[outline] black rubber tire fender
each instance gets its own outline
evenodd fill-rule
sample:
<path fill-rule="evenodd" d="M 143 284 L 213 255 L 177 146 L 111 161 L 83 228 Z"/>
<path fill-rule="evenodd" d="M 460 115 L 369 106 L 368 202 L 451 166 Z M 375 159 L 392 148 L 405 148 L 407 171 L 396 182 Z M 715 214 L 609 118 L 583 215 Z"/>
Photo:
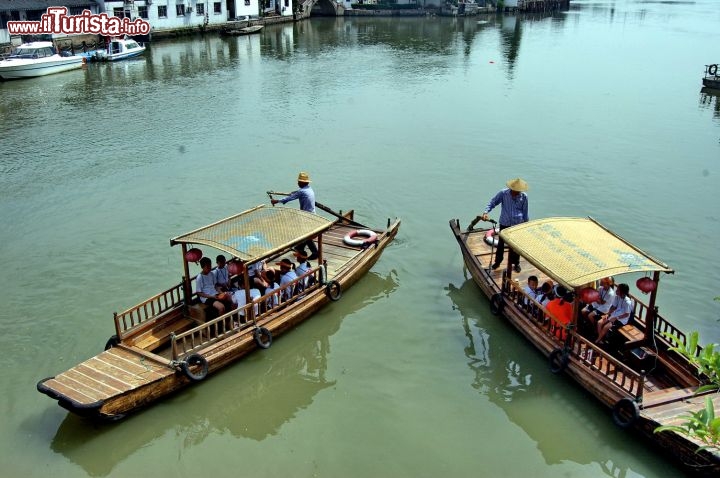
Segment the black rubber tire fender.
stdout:
<path fill-rule="evenodd" d="M 557 348 L 552 351 L 548 357 L 549 364 L 550 370 L 553 374 L 558 374 L 566 369 L 569 361 L 567 356 L 561 348 Z"/>
<path fill-rule="evenodd" d="M 260 348 L 264 349 L 268 349 L 272 344 L 273 338 L 271 332 L 267 328 L 263 327 L 257 327 L 253 333 L 253 337 L 256 343 Z M 262 339 L 266 336 L 266 340 Z"/>
<path fill-rule="evenodd" d="M 497 293 L 491 297 L 490 302 L 490 310 L 492 314 L 497 316 L 502 314 L 503 309 L 505 304 L 501 294 Z"/>
<path fill-rule="evenodd" d="M 613 422 L 619 427 L 623 429 L 629 428 L 639 418 L 639 406 L 635 400 L 626 397 L 621 399 L 613 405 L 612 415 Z"/>
<path fill-rule="evenodd" d="M 120 344 L 120 341 L 117 335 L 112 335 L 106 342 L 104 350 L 108 350 Z"/>
<path fill-rule="evenodd" d="M 718 65 L 717 64 L 713 64 L 708 66 L 708 74 L 714 76 L 716 75 L 718 69 Z"/>
<path fill-rule="evenodd" d="M 339 282 L 335 280 L 330 280 L 332 281 L 328 281 L 325 287 L 326 293 L 331 301 L 338 301 L 342 295 L 342 291 L 341 286 Z"/>
<path fill-rule="evenodd" d="M 181 364 L 181 369 L 190 380 L 195 381 L 201 381 L 207 376 L 209 367 L 206 359 L 201 354 L 194 353 L 186 357 L 186 358 Z M 199 370 L 193 371 L 190 367 L 199 367 Z"/>

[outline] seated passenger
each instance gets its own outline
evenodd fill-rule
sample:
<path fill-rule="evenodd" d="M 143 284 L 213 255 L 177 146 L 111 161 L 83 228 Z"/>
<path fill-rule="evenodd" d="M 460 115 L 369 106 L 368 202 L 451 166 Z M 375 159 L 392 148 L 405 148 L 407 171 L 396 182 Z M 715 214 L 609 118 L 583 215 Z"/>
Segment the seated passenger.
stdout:
<path fill-rule="evenodd" d="M 295 264 L 290 260 L 285 258 L 276 264 L 280 267 L 280 280 L 279 284 L 281 288 L 294 281 L 297 277 L 295 270 Z M 294 287 L 290 287 L 284 290 L 283 299 L 287 300 L 294 295 Z"/>
<path fill-rule="evenodd" d="M 272 296 L 267 299 L 266 303 L 266 307 L 268 310 L 272 308 L 277 306 L 280 302 L 280 295 L 279 293 L 272 293 L 281 287 L 279 285 L 275 280 L 275 271 L 271 269 L 266 269 L 263 274 L 263 278 L 266 284 L 268 284 L 265 290 L 265 295 L 272 294 Z"/>
<path fill-rule="evenodd" d="M 632 299 L 628 296 L 629 292 L 629 286 L 624 283 L 617 285 L 616 296 L 608 312 L 601 315 L 597 323 L 597 329 L 598 337 L 595 343 L 599 344 L 611 328 L 618 328 L 628 323 L 633 313 L 634 305 Z"/>
<path fill-rule="evenodd" d="M 207 257 L 203 257 L 200 261 L 201 271 L 196 278 L 196 292 L 201 302 L 210 305 L 217 311 L 218 315 L 224 314 L 228 309 L 232 309 L 232 302 L 230 296 L 225 292 L 217 292 L 215 285 L 215 277 L 211 270 L 212 266 L 211 259 Z"/>
<path fill-rule="evenodd" d="M 574 294 L 561 286 L 556 287 L 556 293 L 557 297 L 553 299 L 546 305 L 546 309 L 556 318 L 558 322 L 554 324 L 555 328 L 555 335 L 563 341 L 567 335 L 565 326 L 573 321 L 573 308 Z"/>
<path fill-rule="evenodd" d="M 536 300 L 539 292 L 538 289 L 538 279 L 535 275 L 530 275 L 527 280 L 527 285 L 522 290 L 528 295 L 530 299 Z M 532 302 L 526 300 L 526 305 Z"/>
<path fill-rule="evenodd" d="M 266 268 L 265 261 L 258 261 L 250 266 L 248 269 L 249 278 L 250 280 L 250 286 L 258 288 L 264 296 L 265 290 L 268 285 L 263 278 L 263 272 Z"/>
<path fill-rule="evenodd" d="M 296 275 L 299 277 L 309 272 L 312 268 L 307 256 L 304 251 L 296 250 L 294 254 L 298 261 L 298 264 L 295 270 Z M 313 278 L 309 275 L 300 282 L 302 288 L 306 287 L 309 283 L 309 280 Z"/>
<path fill-rule="evenodd" d="M 616 296 L 614 281 L 612 277 L 609 277 L 601 279 L 599 288 L 597 289 L 600 297 L 597 301 L 587 305 L 581 310 L 582 316 L 588 320 L 594 326 L 599 316 L 608 313 L 608 312 Z"/>
<path fill-rule="evenodd" d="M 238 311 L 239 316 L 244 319 L 245 315 L 246 295 L 244 289 L 240 288 L 233 293 L 233 302 L 237 305 Z M 252 288 L 249 290 L 250 300 L 253 301 L 261 296 L 260 291 L 256 288 Z M 257 302 L 254 306 L 254 313 L 256 317 L 259 312 L 259 308 Z M 242 319 L 241 322 L 245 322 Z"/>
<path fill-rule="evenodd" d="M 213 272 L 215 279 L 215 287 L 218 292 L 221 292 L 230 290 L 230 285 L 229 274 L 228 270 L 226 266 L 226 259 L 224 255 L 218 255 L 216 259 L 216 267 Z"/>
<path fill-rule="evenodd" d="M 554 282 L 549 279 L 544 282 L 539 291 L 536 297 L 537 302 L 544 306 L 546 306 L 554 297 Z"/>

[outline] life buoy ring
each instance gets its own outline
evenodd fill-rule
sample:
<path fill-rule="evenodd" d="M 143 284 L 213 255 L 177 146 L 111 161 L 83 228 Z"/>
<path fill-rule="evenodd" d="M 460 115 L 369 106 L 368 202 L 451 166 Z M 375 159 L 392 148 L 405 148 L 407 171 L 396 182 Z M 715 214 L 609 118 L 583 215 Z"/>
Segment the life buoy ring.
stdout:
<path fill-rule="evenodd" d="M 104 350 L 108 350 L 118 345 L 119 345 L 120 341 L 117 335 L 112 335 L 106 342 Z"/>
<path fill-rule="evenodd" d="M 208 362 L 202 355 L 195 353 L 186 357 L 186 358 L 181 364 L 181 369 L 190 380 L 195 381 L 201 381 L 208 375 Z M 199 370 L 193 372 L 193 369 L 199 367 Z"/>
<path fill-rule="evenodd" d="M 505 304 L 501 294 L 497 293 L 491 297 L 490 302 L 490 310 L 492 314 L 497 316 L 501 314 Z"/>
<path fill-rule="evenodd" d="M 330 280 L 332 281 L 327 282 L 325 289 L 328 296 L 331 301 L 337 301 L 341 298 L 342 292 L 341 287 L 339 282 L 335 280 Z"/>
<path fill-rule="evenodd" d="M 352 231 L 344 236 L 343 242 L 347 245 L 355 247 L 361 247 L 366 248 L 377 242 L 377 234 L 371 230 L 363 229 Z M 362 240 L 358 239 L 354 239 L 357 237 L 363 237 L 366 238 Z"/>
<path fill-rule="evenodd" d="M 256 343 L 260 348 L 267 349 L 271 346 L 272 342 L 272 335 L 270 331 L 266 328 L 262 327 L 257 327 L 254 331 L 253 336 Z"/>
<path fill-rule="evenodd" d="M 612 413 L 613 422 L 619 427 L 624 429 L 629 427 L 636 421 L 639 416 L 639 408 L 637 403 L 635 400 L 628 398 L 622 398 L 613 406 Z"/>
<path fill-rule="evenodd" d="M 567 366 L 569 361 L 568 359 L 568 355 L 563 352 L 563 349 L 557 348 L 552 351 L 548 357 L 550 370 L 554 374 L 558 374 L 564 370 Z"/>
<path fill-rule="evenodd" d="M 708 74 L 716 77 L 718 66 L 717 64 L 713 64 L 708 66 Z"/>
<path fill-rule="evenodd" d="M 485 243 L 494 247 L 498 246 L 499 239 L 496 235 L 500 232 L 494 228 L 491 228 L 485 232 L 484 239 Z"/>

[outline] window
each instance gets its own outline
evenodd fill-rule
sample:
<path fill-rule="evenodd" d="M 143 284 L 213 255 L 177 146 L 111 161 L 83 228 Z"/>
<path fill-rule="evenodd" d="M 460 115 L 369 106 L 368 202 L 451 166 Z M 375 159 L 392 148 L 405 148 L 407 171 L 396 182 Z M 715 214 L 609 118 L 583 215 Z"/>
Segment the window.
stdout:
<path fill-rule="evenodd" d="M 88 7 L 84 7 L 80 6 L 82 7 L 69 7 L 68 10 L 68 14 L 71 15 L 81 15 L 83 10 L 88 9 L 90 9 Z"/>
<path fill-rule="evenodd" d="M 203 3 L 198 3 L 196 6 L 196 14 L 201 16 L 205 14 L 205 4 Z"/>
<path fill-rule="evenodd" d="M 248 6 L 250 5 L 250 0 L 245 0 L 245 5 Z"/>
<path fill-rule="evenodd" d="M 214 2 L 214 13 L 217 14 L 221 14 L 222 12 L 222 6 L 221 2 Z"/>
<path fill-rule="evenodd" d="M 113 16 L 120 18 L 124 18 L 124 8 L 122 7 L 116 7 L 114 8 L 113 9 Z"/>
<path fill-rule="evenodd" d="M 158 15 L 159 18 L 167 18 L 167 6 L 165 5 L 161 6 L 159 6 L 157 7 Z"/>
<path fill-rule="evenodd" d="M 185 5 L 183 4 L 177 4 L 176 7 L 176 13 L 177 17 L 180 17 L 185 16 Z"/>
<path fill-rule="evenodd" d="M 287 7 L 289 6 L 289 0 L 284 0 L 284 6 Z"/>
<path fill-rule="evenodd" d="M 147 6 L 138 6 L 138 14 L 140 18 L 144 19 L 148 19 L 148 10 Z"/>

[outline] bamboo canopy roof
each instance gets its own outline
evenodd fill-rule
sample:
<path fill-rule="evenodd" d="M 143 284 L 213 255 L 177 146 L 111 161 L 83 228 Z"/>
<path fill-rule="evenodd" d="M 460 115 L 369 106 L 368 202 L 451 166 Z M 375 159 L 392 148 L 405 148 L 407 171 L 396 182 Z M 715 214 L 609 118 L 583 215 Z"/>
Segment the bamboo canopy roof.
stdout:
<path fill-rule="evenodd" d="M 182 244 L 206 245 L 225 252 L 246 262 L 254 262 L 281 251 L 329 229 L 333 222 L 321 216 L 296 209 L 262 205 L 177 237 L 170 240 L 171 245 Z"/>
<path fill-rule="evenodd" d="M 510 247 L 551 278 L 570 288 L 575 288 L 605 277 L 633 272 L 660 271 L 670 273 L 675 272 L 662 262 L 654 258 L 610 231 L 592 218 L 579 218 L 555 217 L 526 222 L 503 230 L 500 235 Z"/>

